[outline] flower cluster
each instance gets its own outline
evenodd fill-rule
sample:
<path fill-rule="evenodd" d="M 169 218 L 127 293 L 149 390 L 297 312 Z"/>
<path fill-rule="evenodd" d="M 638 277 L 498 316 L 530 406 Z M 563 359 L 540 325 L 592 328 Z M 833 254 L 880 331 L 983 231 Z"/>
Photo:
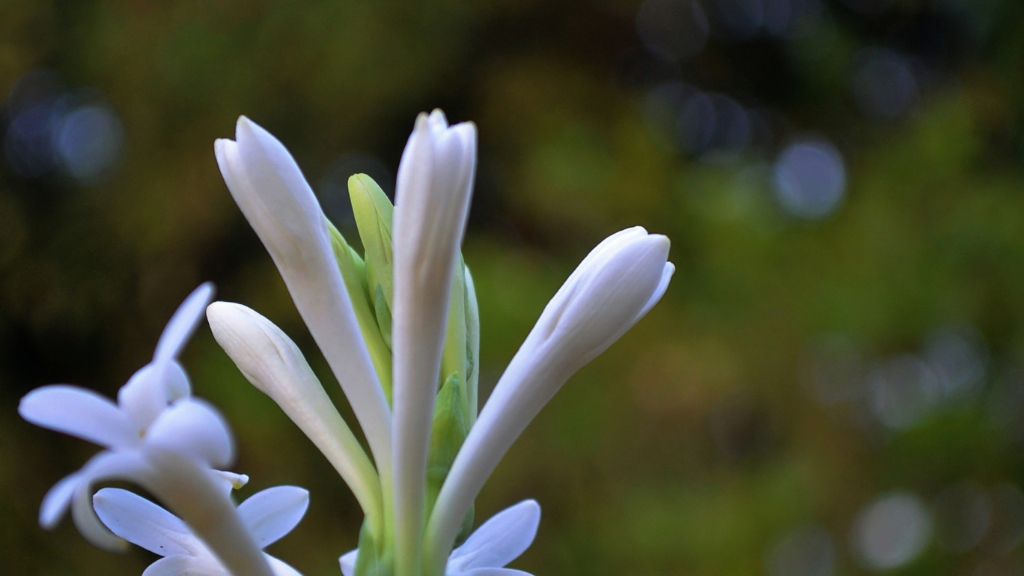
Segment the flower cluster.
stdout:
<path fill-rule="evenodd" d="M 217 411 L 189 394 L 189 382 L 176 357 L 205 309 L 214 337 L 248 381 L 276 402 L 321 452 L 352 491 L 366 518 L 357 549 L 340 556 L 343 576 L 473 576 L 526 574 L 506 567 L 531 545 L 540 523 L 540 507 L 532 499 L 513 505 L 473 530 L 474 501 L 501 459 L 535 416 L 573 374 L 613 344 L 661 299 L 673 274 L 668 239 L 635 226 L 612 235 L 591 251 L 552 299 L 479 411 L 479 316 L 473 279 L 460 254 L 476 169 L 476 127 L 468 122 L 450 126 L 441 111 L 419 115 L 399 165 L 395 206 L 371 178 L 358 174 L 349 179 L 349 191 L 363 252 L 359 254 L 327 218 L 294 159 L 277 139 L 244 116 L 237 123 L 235 139 L 215 142 L 216 159 L 233 198 L 271 256 L 299 312 L 349 402 L 366 442 L 366 450 L 338 411 L 296 344 L 268 319 L 242 304 L 210 301 L 209 286 L 199 288 L 175 314 L 158 345 L 155 359 L 123 386 L 116 405 L 86 391 L 57 386 L 34 391 L 22 401 L 22 415 L 34 423 L 89 439 L 108 448 L 78 472 L 59 483 L 45 499 L 40 520 L 51 526 L 70 504 L 82 533 L 101 546 L 129 541 L 163 556 L 145 574 L 295 574 L 289 566 L 262 553 L 262 548 L 290 531 L 304 514 L 309 497 L 300 488 L 280 487 L 261 492 L 235 507 L 226 484 L 242 484 L 246 478 L 217 470 L 230 464 L 233 442 Z M 121 489 L 104 488 L 92 496 L 93 486 L 110 478 L 134 479 L 175 512 Z"/>
<path fill-rule="evenodd" d="M 296 345 L 270 321 L 240 304 L 214 303 L 207 312 L 216 339 L 250 382 L 277 402 L 330 461 L 352 489 L 367 518 L 358 550 L 341 557 L 344 574 L 414 575 L 495 574 L 530 545 L 539 521 L 539 507 L 530 500 L 499 513 L 452 552 L 471 524 L 475 499 L 489 476 L 522 431 L 569 377 L 615 342 L 654 306 L 665 292 L 674 269 L 668 261 L 669 239 L 635 227 L 610 236 L 589 254 L 552 299 L 478 415 L 477 411 L 479 320 L 472 278 L 460 254 L 476 164 L 476 128 L 468 123 L 450 126 L 440 110 L 418 118 L 399 165 L 395 206 L 369 177 L 357 174 L 349 180 L 349 192 L 364 253 L 361 257 L 327 219 L 293 158 L 278 140 L 244 116 L 238 122 L 235 139 L 216 142 L 217 159 L 232 195 L 272 257 L 300 313 L 348 399 L 367 439 L 368 455 L 333 406 Z"/>

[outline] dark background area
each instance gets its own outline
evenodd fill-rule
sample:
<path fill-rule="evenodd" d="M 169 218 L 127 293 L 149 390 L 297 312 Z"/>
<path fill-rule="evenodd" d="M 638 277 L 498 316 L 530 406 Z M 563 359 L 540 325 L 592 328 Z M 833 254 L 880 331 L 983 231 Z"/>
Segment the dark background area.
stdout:
<path fill-rule="evenodd" d="M 238 114 L 250 115 L 289 146 L 335 223 L 353 230 L 344 182 L 351 173 L 368 172 L 392 192 L 396 166 L 416 113 L 441 106 L 452 121 L 476 121 L 480 145 L 475 200 L 464 251 L 477 282 L 482 318 L 483 398 L 547 301 L 591 245 L 634 223 L 671 237 L 678 273 L 663 303 L 629 335 L 570 382 L 512 450 L 478 501 L 478 518 L 532 496 L 545 511 L 537 543 L 515 566 L 539 574 L 838 576 L 860 574 L 1007 576 L 1024 573 L 1024 8 L 1017 0 L 672 0 L 565 2 L 518 1 L 405 3 L 137 2 L 3 0 L 0 9 L 0 385 L 0 566 L 9 574 L 138 574 L 152 558 L 143 551 L 117 556 L 89 547 L 67 520 L 51 535 L 36 524 L 39 502 L 53 482 L 80 466 L 95 448 L 23 423 L 15 413 L 19 397 L 41 384 L 71 381 L 110 395 L 148 358 L 168 314 L 195 285 L 214 280 L 220 298 L 252 305 L 294 336 L 332 392 L 334 387 L 269 258 L 229 197 L 213 158 L 213 139 L 232 135 Z M 337 556 L 355 546 L 360 517 L 355 501 L 327 464 L 273 404 L 246 383 L 203 328 L 184 354 L 196 392 L 224 410 L 241 446 L 237 467 L 254 479 L 243 495 L 275 484 L 299 484 L 312 490 L 312 510 L 294 533 L 270 550 L 307 574 L 337 574 Z"/>

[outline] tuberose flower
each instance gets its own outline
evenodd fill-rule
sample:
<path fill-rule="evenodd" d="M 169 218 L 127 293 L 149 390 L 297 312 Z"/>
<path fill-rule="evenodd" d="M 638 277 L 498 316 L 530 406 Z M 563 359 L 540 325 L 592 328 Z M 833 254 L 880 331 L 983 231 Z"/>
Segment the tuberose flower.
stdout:
<path fill-rule="evenodd" d="M 393 362 L 394 394 L 394 490 L 396 542 L 396 566 L 399 573 L 408 573 L 419 561 L 426 502 L 426 473 L 434 408 L 445 338 L 451 287 L 456 265 L 462 266 L 459 255 L 471 194 L 476 161 L 476 130 L 472 124 L 464 123 L 449 127 L 444 114 L 437 110 L 430 115 L 420 114 L 399 166 L 393 229 L 394 261 Z"/>
<path fill-rule="evenodd" d="M 295 343 L 279 328 L 263 316 L 243 305 L 225 302 L 215 302 L 206 309 L 213 336 L 251 384 L 274 400 L 278 405 L 323 453 L 350 487 L 368 516 L 376 515 L 381 505 L 380 487 L 373 465 L 340 415 Z"/>
<path fill-rule="evenodd" d="M 206 284 L 194 291 L 172 317 L 159 341 L 154 360 L 137 372 L 120 390 L 117 404 L 91 391 L 67 385 L 46 386 L 28 393 L 19 404 L 19 413 L 29 422 L 98 443 L 105 448 L 78 471 L 58 482 L 44 497 L 39 520 L 44 527 L 53 527 L 71 505 L 73 519 L 84 536 L 99 547 L 120 548 L 125 543 L 108 531 L 96 516 L 91 497 L 94 484 L 114 479 L 135 481 L 175 508 L 225 565 L 238 573 L 270 576 L 270 568 L 239 518 L 225 488 L 230 482 L 245 481 L 243 476 L 215 471 L 231 463 L 234 452 L 233 440 L 223 417 L 209 404 L 189 396 L 188 377 L 175 359 L 199 321 L 212 293 L 212 285 Z"/>
<path fill-rule="evenodd" d="M 453 553 L 451 547 L 483 484 L 520 433 L 573 374 L 613 344 L 661 299 L 673 274 L 667 238 L 636 227 L 611 235 L 588 255 L 552 299 L 498 383 L 482 411 L 477 414 L 478 320 L 472 278 L 459 257 L 476 164 L 476 130 L 470 123 L 449 126 L 441 111 L 419 116 L 399 166 L 395 207 L 369 177 L 356 175 L 349 183 L 359 232 L 365 248 L 364 260 L 328 221 L 291 155 L 274 137 L 244 117 L 239 120 L 235 141 L 218 140 L 216 157 L 233 196 L 271 254 L 303 318 L 342 385 L 371 448 L 373 463 L 365 456 L 292 341 L 269 321 L 243 306 L 218 302 L 208 310 L 215 336 L 248 379 L 277 402 L 321 450 L 349 483 L 367 514 L 367 527 L 360 539 L 363 562 L 384 573 L 479 576 L 517 573 L 502 567 L 530 544 L 539 518 L 521 511 L 533 523 L 523 547 L 502 547 L 496 516 Z M 355 571 L 355 552 L 342 557 L 345 574 Z"/>
<path fill-rule="evenodd" d="M 391 435 L 391 418 L 390 409 L 368 351 L 362 339 L 357 319 L 334 255 L 327 222 L 313 192 L 295 161 L 284 146 L 264 129 L 243 116 L 239 118 L 236 128 L 236 140 L 220 139 L 215 142 L 215 152 L 221 172 L 235 201 L 271 255 L 302 317 L 343 389 L 364 432 L 378 465 L 390 465 Z"/>
<path fill-rule="evenodd" d="M 231 574 L 212 552 L 184 521 L 162 507 L 129 491 L 115 488 L 103 488 L 93 498 L 96 512 L 107 527 L 121 538 L 162 557 L 147 568 L 142 576 L 227 576 Z M 238 506 L 237 511 L 245 527 L 261 549 L 287 535 L 300 522 L 308 507 L 309 497 L 307 490 L 290 486 L 279 486 L 256 493 Z M 280 560 L 268 554 L 263 555 L 276 576 L 298 576 L 299 572 Z"/>
<path fill-rule="evenodd" d="M 675 268 L 668 260 L 669 241 L 665 236 L 648 234 L 643 228 L 635 227 L 614 234 L 595 247 L 570 276 L 545 308 L 536 324 L 500 379 L 461 448 L 443 485 L 428 524 L 426 535 L 429 557 L 436 563 L 445 557 L 464 517 L 486 481 L 507 451 L 529 423 L 573 374 L 605 350 L 641 319 L 662 298 Z"/>

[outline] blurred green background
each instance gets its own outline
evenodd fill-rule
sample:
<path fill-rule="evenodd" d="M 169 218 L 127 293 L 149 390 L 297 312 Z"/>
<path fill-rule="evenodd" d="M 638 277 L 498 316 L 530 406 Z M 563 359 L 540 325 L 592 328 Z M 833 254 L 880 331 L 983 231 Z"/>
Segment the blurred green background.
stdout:
<path fill-rule="evenodd" d="M 229 197 L 213 158 L 212 140 L 230 135 L 242 112 L 274 132 L 293 152 L 332 218 L 354 238 L 345 185 L 348 174 L 367 171 L 392 192 L 396 166 L 416 112 L 441 106 L 453 121 L 474 120 L 480 133 L 478 178 L 465 252 L 477 280 L 482 317 L 483 398 L 553 292 L 594 243 L 622 227 L 638 224 L 671 237 L 678 273 L 664 301 L 636 329 L 568 384 L 517 444 L 480 497 L 478 518 L 530 496 L 545 511 L 537 543 L 515 566 L 542 575 L 572 574 L 833 576 L 863 574 L 1000 576 L 1024 573 L 1024 14 L 1019 0 L 710 0 L 315 3 L 2 0 L 0 7 L 0 562 L 4 574 L 134 574 L 154 559 L 138 549 L 123 557 L 89 547 L 67 520 L 51 535 L 36 524 L 39 502 L 51 484 L 83 463 L 94 447 L 29 425 L 16 417 L 17 400 L 34 386 L 74 382 L 111 395 L 146 360 L 169 313 L 200 281 L 213 280 L 222 297 L 262 311 L 297 339 L 333 393 L 335 388 L 266 253 Z M 223 408 L 241 445 L 237 468 L 254 478 L 247 492 L 286 482 L 310 488 L 313 505 L 304 523 L 271 551 L 310 575 L 337 574 L 337 557 L 354 546 L 360 519 L 355 501 L 329 467 L 270 401 L 247 385 L 203 328 L 183 356 L 197 393 Z"/>

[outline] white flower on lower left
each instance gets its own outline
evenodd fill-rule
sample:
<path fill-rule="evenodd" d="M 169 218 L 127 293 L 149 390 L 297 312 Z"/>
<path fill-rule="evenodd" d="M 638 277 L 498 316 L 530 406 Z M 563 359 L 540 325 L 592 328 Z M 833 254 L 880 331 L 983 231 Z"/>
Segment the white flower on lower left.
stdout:
<path fill-rule="evenodd" d="M 134 374 L 119 391 L 117 404 L 87 389 L 64 385 L 44 386 L 25 395 L 19 406 L 19 414 L 31 423 L 91 441 L 106 448 L 78 470 L 57 483 L 44 497 L 39 522 L 45 527 L 53 527 L 71 506 L 74 522 L 84 536 L 97 546 L 115 550 L 124 546 L 123 534 L 109 524 L 106 528 L 97 516 L 92 497 L 93 487 L 103 481 L 124 480 L 139 484 L 180 515 L 182 521 L 229 573 L 251 576 L 271 576 L 275 573 L 230 495 L 230 487 L 246 483 L 246 477 L 217 470 L 232 463 L 235 446 L 226 421 L 210 404 L 191 397 L 188 377 L 176 358 L 202 317 L 212 295 L 212 285 L 203 284 L 190 295 L 172 317 L 159 340 L 153 360 Z M 179 574 L 206 574 L 179 570 Z"/>
<path fill-rule="evenodd" d="M 103 488 L 93 498 L 94 506 L 100 518 L 115 534 L 138 546 L 163 557 L 149 566 L 142 576 L 178 576 L 184 574 L 199 576 L 231 576 L 226 568 L 182 520 L 162 507 L 129 491 L 115 488 Z M 244 524 L 259 546 L 266 547 L 289 533 L 300 521 L 308 508 L 309 496 L 307 490 L 291 486 L 279 486 L 264 490 L 252 496 L 238 506 L 237 510 Z M 276 576 L 299 576 L 296 570 L 277 558 L 263 554 Z"/>
<path fill-rule="evenodd" d="M 176 358 L 201 319 L 213 292 L 212 284 L 204 284 L 190 294 L 172 317 L 160 338 L 154 360 L 135 373 L 120 390 L 117 404 L 90 390 L 70 385 L 50 385 L 33 390 L 20 401 L 19 414 L 29 422 L 93 442 L 108 449 L 95 457 L 80 470 L 59 481 L 45 496 L 40 513 L 40 523 L 49 529 L 58 522 L 74 499 L 79 502 L 73 509 L 74 519 L 82 534 L 96 545 L 107 548 L 121 547 L 124 543 L 113 536 L 99 524 L 89 503 L 89 488 L 94 481 L 113 475 L 122 475 L 124 470 L 146 468 L 154 449 L 169 449 L 195 456 L 209 466 L 226 466 L 233 457 L 233 442 L 226 424 L 217 411 L 204 402 L 191 398 L 188 378 Z"/>

